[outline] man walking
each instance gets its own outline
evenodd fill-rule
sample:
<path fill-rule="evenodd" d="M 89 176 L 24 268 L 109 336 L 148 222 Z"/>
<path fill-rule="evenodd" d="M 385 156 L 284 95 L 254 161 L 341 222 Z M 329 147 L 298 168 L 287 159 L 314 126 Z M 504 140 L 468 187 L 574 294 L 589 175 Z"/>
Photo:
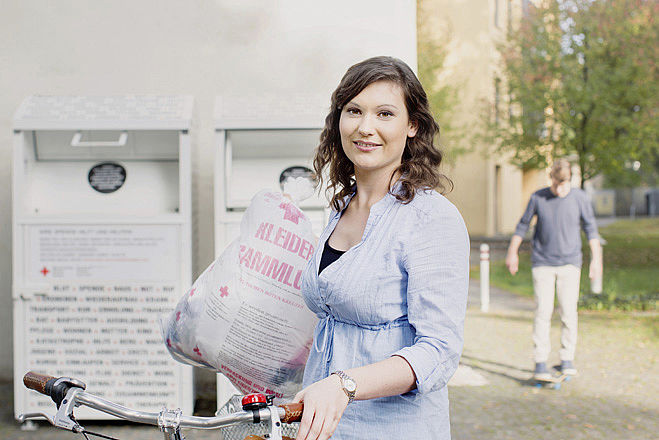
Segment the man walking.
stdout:
<path fill-rule="evenodd" d="M 532 274 L 536 306 L 533 333 L 535 365 L 534 377 L 541 380 L 551 378 L 547 365 L 550 349 L 550 330 L 555 292 L 558 299 L 560 317 L 562 322 L 560 360 L 562 373 L 575 376 L 578 372 L 573 364 L 577 339 L 577 308 L 582 260 L 580 228 L 584 229 L 591 251 L 589 274 L 591 280 L 602 275 L 602 252 L 593 211 L 588 195 L 580 189 L 571 189 L 571 165 L 566 159 L 558 159 L 551 170 L 551 186 L 537 191 L 533 194 L 510 242 L 505 264 L 513 276 L 518 270 L 518 251 L 533 216 L 538 216 L 532 242 Z"/>

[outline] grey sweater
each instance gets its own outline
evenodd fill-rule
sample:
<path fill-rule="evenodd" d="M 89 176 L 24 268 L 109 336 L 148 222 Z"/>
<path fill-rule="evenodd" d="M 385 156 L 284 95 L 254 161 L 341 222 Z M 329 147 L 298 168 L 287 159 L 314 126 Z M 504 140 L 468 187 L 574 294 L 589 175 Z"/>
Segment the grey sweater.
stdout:
<path fill-rule="evenodd" d="M 532 267 L 543 266 L 559 266 L 569 264 L 581 267 L 582 259 L 580 228 L 583 228 L 588 240 L 599 237 L 597 227 L 590 199 L 583 190 L 574 188 L 563 198 L 555 196 L 548 187 L 537 191 L 532 195 L 526 209 L 516 228 L 515 235 L 524 236 L 534 215 L 538 215 L 532 242 Z"/>

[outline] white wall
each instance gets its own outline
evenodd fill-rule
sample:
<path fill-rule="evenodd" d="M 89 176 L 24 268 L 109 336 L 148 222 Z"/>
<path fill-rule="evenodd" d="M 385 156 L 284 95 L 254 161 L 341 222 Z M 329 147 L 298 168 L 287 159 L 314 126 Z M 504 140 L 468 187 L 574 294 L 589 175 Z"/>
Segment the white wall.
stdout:
<path fill-rule="evenodd" d="M 347 67 L 365 58 L 376 55 L 391 55 L 403 59 L 416 70 L 416 13 L 414 0 L 335 0 L 328 2 L 297 0 L 206 1 L 152 0 L 115 0 L 108 2 L 81 0 L 3 0 L 0 16 L 0 223 L 0 350 L 0 378 L 12 377 L 11 226 L 11 120 L 18 105 L 27 95 L 192 94 L 196 101 L 192 140 L 196 176 L 194 183 L 198 231 L 195 276 L 213 259 L 213 105 L 215 96 L 244 91 L 249 94 L 278 93 L 282 98 L 295 93 L 327 93 L 327 101 Z"/>

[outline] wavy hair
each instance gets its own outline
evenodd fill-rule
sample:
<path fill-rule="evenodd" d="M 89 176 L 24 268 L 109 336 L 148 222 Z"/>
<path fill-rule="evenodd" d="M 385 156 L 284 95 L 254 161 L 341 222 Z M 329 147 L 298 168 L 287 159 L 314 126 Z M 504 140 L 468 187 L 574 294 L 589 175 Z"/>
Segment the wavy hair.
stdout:
<path fill-rule="evenodd" d="M 439 189 L 442 194 L 453 189 L 452 181 L 438 171 L 442 160 L 442 154 L 434 144 L 434 139 L 440 129 L 432 115 L 425 91 L 416 76 L 407 64 L 397 58 L 381 56 L 368 59 L 354 65 L 349 68 L 331 98 L 331 107 L 325 121 L 313 162 L 317 187 L 323 187 L 323 170 L 329 165 L 327 193 L 332 193 L 330 204 L 334 210 L 340 211 L 345 207 L 343 201 L 346 196 L 352 193 L 355 182 L 353 164 L 343 151 L 339 129 L 339 122 L 343 107 L 369 85 L 378 81 L 389 81 L 401 86 L 410 121 L 417 126 L 416 136 L 407 138 L 400 165 L 390 176 L 390 186 L 395 175 L 400 172 L 401 189 L 394 196 L 405 204 L 412 201 L 418 189 Z"/>

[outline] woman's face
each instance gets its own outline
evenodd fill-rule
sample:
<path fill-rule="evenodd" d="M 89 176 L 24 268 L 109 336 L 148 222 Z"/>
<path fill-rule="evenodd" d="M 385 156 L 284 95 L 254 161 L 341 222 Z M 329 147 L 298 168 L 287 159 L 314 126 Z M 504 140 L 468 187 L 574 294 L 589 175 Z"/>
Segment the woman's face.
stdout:
<path fill-rule="evenodd" d="M 343 150 L 355 168 L 355 174 L 378 172 L 384 171 L 390 173 L 400 165 L 407 138 L 415 135 L 417 130 L 416 125 L 410 122 L 401 87 L 395 83 L 387 81 L 378 81 L 369 85 L 343 107 L 340 118 L 339 128 Z"/>

